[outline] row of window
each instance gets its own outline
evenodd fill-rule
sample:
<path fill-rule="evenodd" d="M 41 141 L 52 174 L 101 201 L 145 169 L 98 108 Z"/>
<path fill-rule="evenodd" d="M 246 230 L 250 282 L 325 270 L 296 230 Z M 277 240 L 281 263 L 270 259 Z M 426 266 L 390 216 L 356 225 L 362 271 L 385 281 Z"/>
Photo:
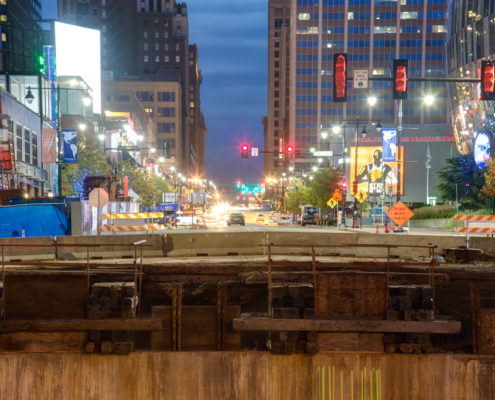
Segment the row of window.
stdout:
<path fill-rule="evenodd" d="M 400 13 L 400 20 L 413 19 L 423 19 L 423 11 L 404 11 Z M 397 12 L 377 12 L 373 15 L 375 20 L 396 20 L 397 16 Z M 370 13 L 347 12 L 347 20 L 369 20 L 371 16 Z M 344 20 L 345 13 L 339 12 L 333 13 L 322 13 L 322 20 Z M 446 19 L 446 11 L 427 11 L 427 19 Z M 318 20 L 318 13 L 298 13 L 298 20 Z"/>
<path fill-rule="evenodd" d="M 323 6 L 344 6 L 347 0 L 322 0 Z M 348 4 L 351 6 L 367 6 L 371 5 L 371 0 L 348 0 Z M 297 0 L 297 6 L 319 6 L 319 0 Z M 374 0 L 374 5 L 391 5 L 395 6 L 397 4 L 397 0 Z M 423 5 L 423 0 L 400 0 L 401 5 Z M 447 4 L 447 0 L 427 0 L 427 4 Z"/>
<path fill-rule="evenodd" d="M 16 123 L 15 126 L 16 154 L 16 160 L 26 162 L 38 167 L 38 137 L 37 133 L 26 128 L 21 125 Z M 13 138 L 13 126 L 12 121 L 9 121 L 9 131 L 8 135 L 10 140 L 14 139 Z"/>
<path fill-rule="evenodd" d="M 163 57 L 163 61 L 166 62 L 170 62 L 170 59 L 168 55 L 166 55 Z M 154 62 L 160 62 L 160 56 L 158 55 L 157 54 L 154 58 Z M 180 56 L 176 55 L 178 56 L 175 56 L 175 61 L 176 63 L 180 63 Z M 149 57 L 148 55 L 144 55 L 144 62 L 149 62 Z"/>
<path fill-rule="evenodd" d="M 154 49 L 155 51 L 159 51 L 160 49 L 160 44 L 155 42 L 154 45 Z M 164 43 L 163 45 L 163 49 L 164 51 L 168 51 L 169 49 L 169 45 L 168 43 Z M 143 43 L 143 48 L 145 51 L 149 50 L 149 46 L 148 43 Z M 180 51 L 180 44 L 178 43 L 176 43 L 175 49 L 176 51 Z"/>
<path fill-rule="evenodd" d="M 150 36 L 147 31 L 144 31 L 143 33 L 143 37 L 144 39 L 148 39 Z M 154 32 L 154 36 L 153 34 L 154 39 L 159 39 L 160 37 L 160 32 Z M 165 31 L 164 33 L 163 31 L 163 37 L 164 39 L 168 39 L 169 37 L 169 32 Z"/>
<path fill-rule="evenodd" d="M 374 26 L 373 32 L 376 34 L 396 34 L 396 26 Z M 370 26 L 348 26 L 348 34 L 370 34 Z M 303 27 L 298 27 L 296 31 L 297 34 L 318 34 L 318 26 L 305 26 Z M 323 27 L 323 34 L 344 34 L 344 26 L 338 27 Z M 404 26 L 400 28 L 400 33 L 422 33 L 422 26 Z M 447 28 L 443 25 L 430 25 L 426 27 L 428 33 L 445 33 Z"/>
<path fill-rule="evenodd" d="M 143 91 L 139 91 L 135 93 L 137 98 L 141 101 L 146 102 L 153 102 L 154 100 L 154 92 Z M 157 94 L 159 103 L 160 102 L 164 102 L 175 101 L 175 92 L 158 92 Z M 126 97 L 128 102 L 129 100 L 129 96 L 123 95 L 116 95 L 115 97 L 121 98 Z"/>

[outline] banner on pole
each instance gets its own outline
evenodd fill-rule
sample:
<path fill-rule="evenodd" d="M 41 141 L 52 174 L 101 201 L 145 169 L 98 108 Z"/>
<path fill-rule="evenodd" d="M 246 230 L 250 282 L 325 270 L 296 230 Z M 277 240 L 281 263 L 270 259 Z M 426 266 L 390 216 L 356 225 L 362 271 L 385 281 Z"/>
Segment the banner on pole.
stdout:
<path fill-rule="evenodd" d="M 42 143 L 42 163 L 56 163 L 56 133 L 55 129 L 42 129 L 42 135 L 41 139 Z"/>
<path fill-rule="evenodd" d="M 63 130 L 63 163 L 77 163 L 77 131 L 73 130 Z"/>
<path fill-rule="evenodd" d="M 383 136 L 382 145 L 382 161 L 388 162 L 392 161 L 396 161 L 397 149 L 397 129 L 383 129 L 382 132 Z"/>

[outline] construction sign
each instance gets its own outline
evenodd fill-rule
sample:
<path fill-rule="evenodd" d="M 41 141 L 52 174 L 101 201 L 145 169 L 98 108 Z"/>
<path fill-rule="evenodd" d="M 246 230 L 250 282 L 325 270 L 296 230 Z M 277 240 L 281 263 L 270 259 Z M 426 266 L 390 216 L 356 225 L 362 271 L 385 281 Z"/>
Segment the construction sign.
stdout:
<path fill-rule="evenodd" d="M 367 193 L 361 190 L 355 195 L 356 200 L 362 203 L 366 200 L 368 196 Z"/>
<path fill-rule="evenodd" d="M 336 205 L 337 207 L 338 202 L 332 198 L 327 202 L 327 205 L 331 208 L 335 208 Z"/>
<path fill-rule="evenodd" d="M 341 201 L 342 199 L 342 193 L 337 189 L 336 189 L 333 194 L 332 199 L 337 201 Z"/>
<path fill-rule="evenodd" d="M 414 214 L 409 208 L 399 201 L 387 212 L 387 216 L 398 226 L 403 226 Z"/>

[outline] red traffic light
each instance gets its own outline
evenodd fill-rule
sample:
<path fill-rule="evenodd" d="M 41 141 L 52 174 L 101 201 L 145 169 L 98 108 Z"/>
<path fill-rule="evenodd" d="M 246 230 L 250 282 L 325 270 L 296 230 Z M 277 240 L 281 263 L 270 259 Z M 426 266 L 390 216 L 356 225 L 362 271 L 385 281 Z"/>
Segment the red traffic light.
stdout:
<path fill-rule="evenodd" d="M 248 157 L 249 146 L 247 144 L 243 144 L 242 146 L 241 144 L 241 155 L 243 159 Z"/>
<path fill-rule="evenodd" d="M 407 99 L 407 72 L 408 64 L 407 60 L 394 60 L 393 69 L 393 99 Z"/>
<path fill-rule="evenodd" d="M 343 190 L 346 190 L 347 188 L 347 182 L 344 180 L 340 182 L 340 185 Z"/>
<path fill-rule="evenodd" d="M 345 102 L 347 99 L 347 53 L 336 53 L 333 59 L 334 63 L 333 86 L 333 102 Z"/>
<path fill-rule="evenodd" d="M 288 151 L 286 152 L 290 154 L 294 152 L 294 147 L 292 145 L 288 145 L 286 149 Z"/>
<path fill-rule="evenodd" d="M 495 66 L 492 62 L 487 60 L 483 60 L 481 64 L 481 100 L 495 100 Z"/>

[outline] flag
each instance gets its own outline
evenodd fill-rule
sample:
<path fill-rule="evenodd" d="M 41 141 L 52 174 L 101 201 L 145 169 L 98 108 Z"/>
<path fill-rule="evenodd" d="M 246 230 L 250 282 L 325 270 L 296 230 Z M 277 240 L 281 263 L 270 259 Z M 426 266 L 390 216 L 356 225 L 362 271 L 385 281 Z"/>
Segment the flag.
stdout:
<path fill-rule="evenodd" d="M 56 133 L 55 129 L 42 129 L 42 135 L 41 139 L 42 143 L 42 163 L 56 163 Z"/>
<path fill-rule="evenodd" d="M 397 129 L 382 129 L 382 161 L 396 161 L 397 145 Z"/>
<path fill-rule="evenodd" d="M 77 163 L 77 131 L 73 130 L 63 130 L 63 163 Z"/>

